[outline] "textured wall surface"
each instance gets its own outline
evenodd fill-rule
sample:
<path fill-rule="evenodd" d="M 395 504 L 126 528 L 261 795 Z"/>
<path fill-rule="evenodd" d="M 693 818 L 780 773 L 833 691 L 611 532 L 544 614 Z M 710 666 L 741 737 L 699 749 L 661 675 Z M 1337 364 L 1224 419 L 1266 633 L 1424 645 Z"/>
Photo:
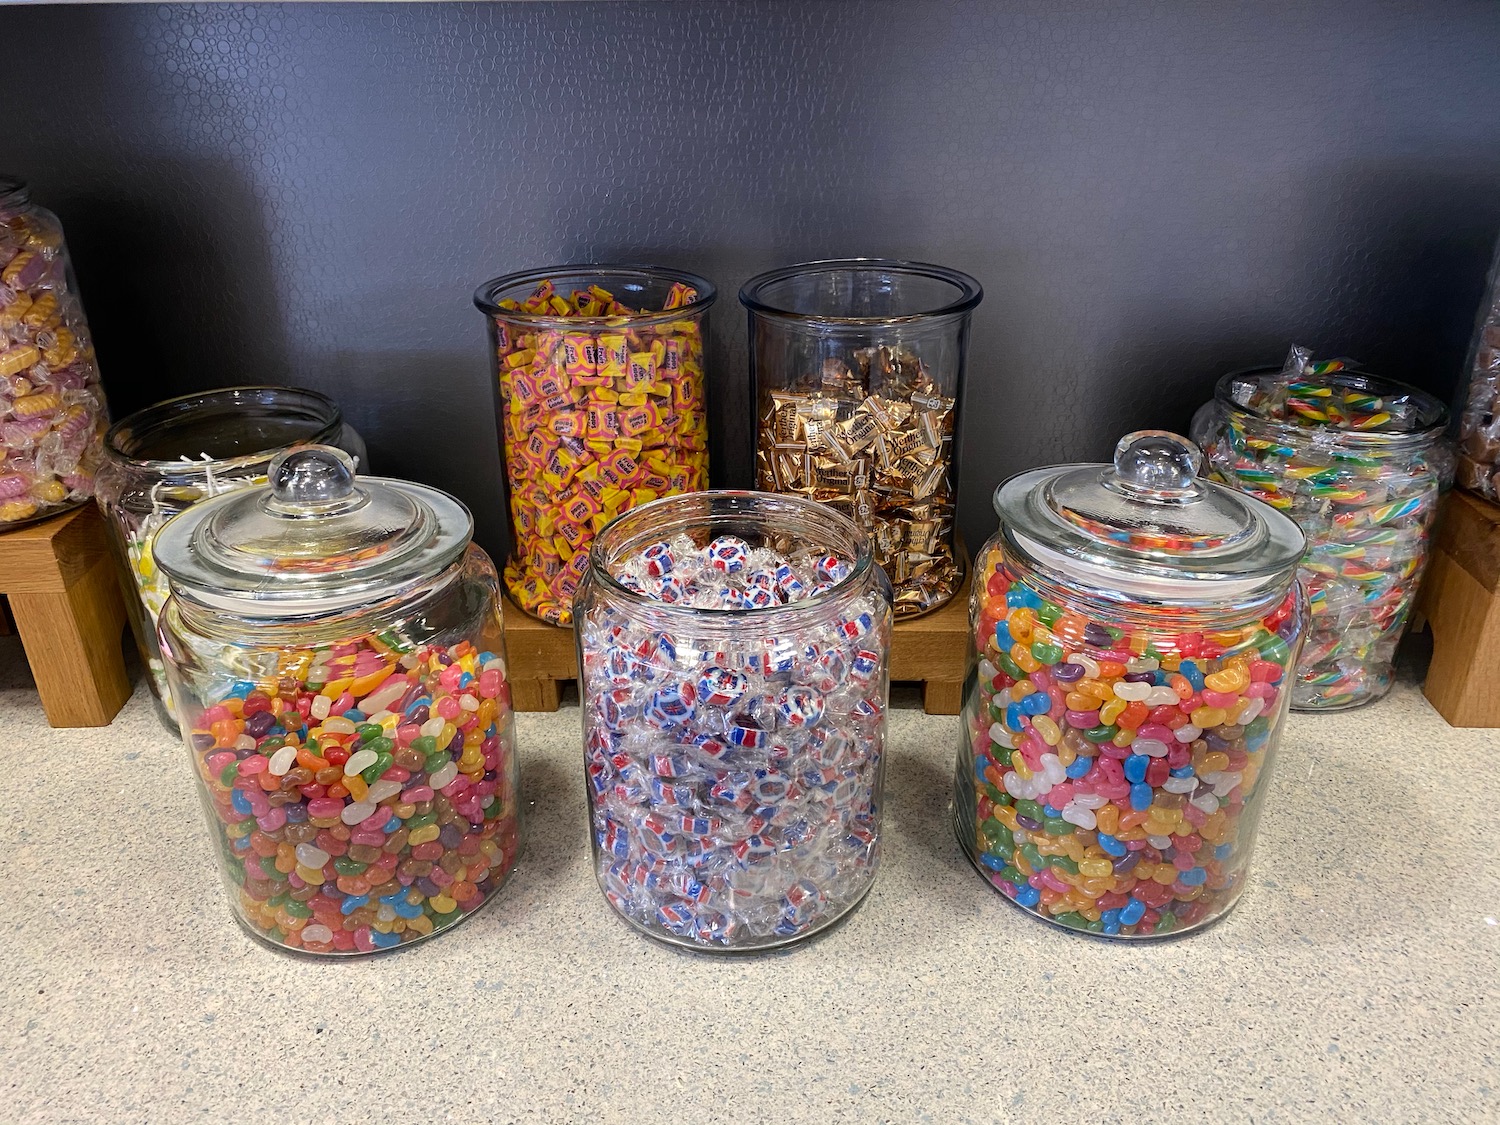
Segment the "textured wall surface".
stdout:
<path fill-rule="evenodd" d="M 0 74 L 0 165 L 26 176 L 66 222 L 116 415 L 173 392 L 251 381 L 299 382 L 334 394 L 368 438 L 378 469 L 448 487 L 475 507 L 484 544 L 504 539 L 483 322 L 469 300 L 476 283 L 499 272 L 571 260 L 651 260 L 695 269 L 721 286 L 710 364 L 716 481 L 748 484 L 751 469 L 740 282 L 759 269 L 810 257 L 861 254 L 931 259 L 975 274 L 988 290 L 975 324 L 965 411 L 961 523 L 975 545 L 993 528 L 987 496 L 1000 477 L 1036 463 L 1106 457 L 1117 435 L 1141 426 L 1183 427 L 1222 371 L 1280 359 L 1291 341 L 1346 355 L 1449 396 L 1457 379 L 1500 214 L 1500 3 L 1294 0 L 1246 5 L 1092 1 L 683 3 L 67 7 L 0 9 L 9 62 Z"/>

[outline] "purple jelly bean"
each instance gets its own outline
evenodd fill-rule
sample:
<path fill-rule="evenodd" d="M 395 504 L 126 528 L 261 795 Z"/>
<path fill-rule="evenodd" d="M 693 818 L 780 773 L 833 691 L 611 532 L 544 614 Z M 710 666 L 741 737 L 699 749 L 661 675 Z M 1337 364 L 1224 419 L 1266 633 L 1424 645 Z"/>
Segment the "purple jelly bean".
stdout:
<path fill-rule="evenodd" d="M 1090 622 L 1085 626 L 1084 635 L 1084 640 L 1087 645 L 1096 648 L 1106 647 L 1113 643 L 1113 638 L 1105 628 L 1094 622 Z"/>
<path fill-rule="evenodd" d="M 1123 678 L 1127 682 L 1153 684 L 1154 680 L 1153 674 L 1149 672 L 1127 672 Z"/>
<path fill-rule="evenodd" d="M 1125 856 L 1114 860 L 1112 864 L 1113 874 L 1122 876 L 1132 870 L 1140 862 L 1140 852 L 1130 852 Z"/>
<path fill-rule="evenodd" d="M 1053 678 L 1062 683 L 1072 683 L 1081 679 L 1085 675 L 1085 670 L 1082 665 L 1071 663 L 1062 663 L 1052 666 L 1051 671 Z"/>

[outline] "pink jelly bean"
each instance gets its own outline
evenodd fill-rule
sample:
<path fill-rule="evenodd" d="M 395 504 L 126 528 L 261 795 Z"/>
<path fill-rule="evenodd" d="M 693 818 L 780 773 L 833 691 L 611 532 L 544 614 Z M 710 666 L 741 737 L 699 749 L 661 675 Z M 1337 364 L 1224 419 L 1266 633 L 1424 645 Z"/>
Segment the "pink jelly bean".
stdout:
<path fill-rule="evenodd" d="M 264 772 L 269 767 L 269 760 L 261 755 L 253 755 L 239 762 L 239 774 L 243 777 L 253 777 Z"/>
<path fill-rule="evenodd" d="M 1122 760 L 1132 755 L 1133 751 L 1130 747 L 1120 747 L 1111 742 L 1107 741 L 1098 747 L 1101 756 L 1108 759 Z"/>
<path fill-rule="evenodd" d="M 456 698 L 450 695 L 437 700 L 432 709 L 436 714 L 445 720 L 450 722 L 458 718 L 462 710 Z"/>
<path fill-rule="evenodd" d="M 1283 674 L 1282 667 L 1272 662 L 1256 660 L 1250 663 L 1249 670 L 1252 681 L 1259 683 L 1274 683 L 1280 679 Z"/>
<path fill-rule="evenodd" d="M 1034 886 L 1043 886 L 1062 893 L 1066 893 L 1071 890 L 1068 884 L 1063 882 L 1050 867 L 1044 867 L 1028 880 Z"/>
<path fill-rule="evenodd" d="M 227 766 L 237 760 L 235 752 L 227 750 L 221 750 L 207 756 L 205 763 L 212 773 L 220 773 Z"/>
<path fill-rule="evenodd" d="M 228 709 L 222 705 L 216 705 L 206 709 L 203 713 L 200 721 L 203 726 L 208 726 L 215 722 L 234 718 Z"/>
<path fill-rule="evenodd" d="M 451 799 L 457 799 L 473 784 L 466 775 L 459 773 L 441 791 Z"/>
<path fill-rule="evenodd" d="M 1068 725 L 1076 729 L 1090 729 L 1099 725 L 1099 710 L 1079 711 L 1069 709 L 1065 713 L 1065 718 Z"/>
<path fill-rule="evenodd" d="M 420 736 L 420 725 L 412 723 L 403 723 L 398 725 L 396 733 L 398 745 L 405 747 Z"/>
<path fill-rule="evenodd" d="M 443 887 L 450 886 L 455 881 L 452 875 L 451 875 L 440 867 L 435 867 L 428 877 L 439 886 Z"/>
<path fill-rule="evenodd" d="M 402 792 L 400 799 L 403 803 L 413 804 L 432 800 L 434 796 L 434 790 L 426 784 L 411 787 Z"/>
<path fill-rule="evenodd" d="M 353 708 L 355 704 L 355 699 L 348 691 L 344 691 L 335 700 L 330 709 L 330 714 L 337 715 L 342 715 L 347 711 Z"/>
<path fill-rule="evenodd" d="M 1062 688 L 1054 683 L 1047 691 L 1051 704 L 1047 714 L 1055 720 L 1066 712 L 1066 694 Z"/>
<path fill-rule="evenodd" d="M 1191 759 L 1191 749 L 1189 744 L 1174 741 L 1169 744 L 1168 754 L 1166 759 L 1169 769 L 1179 769 L 1187 765 Z"/>
<path fill-rule="evenodd" d="M 1051 677 L 1045 669 L 1040 669 L 1029 674 L 1029 680 L 1036 687 L 1038 691 L 1046 692 L 1051 685 L 1052 681 Z"/>
<path fill-rule="evenodd" d="M 1205 689 L 1202 694 L 1205 706 L 1227 710 L 1233 707 L 1239 701 L 1239 695 L 1235 693 L 1222 693 Z"/>
<path fill-rule="evenodd" d="M 337 798 L 317 797 L 307 801 L 307 811 L 309 816 L 316 819 L 323 819 L 339 817 L 344 805 L 343 801 Z"/>
<path fill-rule="evenodd" d="M 357 828 L 350 834 L 350 843 L 378 847 L 382 846 L 386 838 L 384 833 L 378 830 L 364 830 Z"/>
<path fill-rule="evenodd" d="M 1054 808 L 1062 809 L 1072 800 L 1074 793 L 1074 786 L 1067 781 L 1054 787 L 1045 797 L 1045 803 Z"/>
<path fill-rule="evenodd" d="M 269 833 L 274 832 L 285 826 L 287 819 L 286 811 L 284 806 L 279 806 L 270 809 L 267 813 L 257 819 L 257 825 L 263 831 Z"/>
<path fill-rule="evenodd" d="M 478 678 L 479 692 L 480 698 L 491 699 L 498 697 L 502 682 L 501 675 L 499 669 L 485 669 Z"/>
<path fill-rule="evenodd" d="M 354 936 L 355 947 L 362 952 L 372 952 L 376 947 L 372 938 L 370 926 L 362 926 L 355 931 Z"/>
<path fill-rule="evenodd" d="M 401 784 L 411 779 L 411 772 L 404 767 L 392 765 L 381 776 L 380 780 L 386 780 Z"/>
<path fill-rule="evenodd" d="M 1161 724 L 1148 722 L 1137 729 L 1137 738 L 1153 740 L 1169 745 L 1173 742 L 1173 729 Z"/>
<path fill-rule="evenodd" d="M 1207 815 L 1194 805 L 1187 803 L 1182 810 L 1184 819 L 1196 828 L 1201 827 L 1207 821 Z"/>
<path fill-rule="evenodd" d="M 266 794 L 258 790 L 251 790 L 244 794 L 246 801 L 250 805 L 252 814 L 257 817 L 262 817 L 268 814 L 271 808 Z"/>
<path fill-rule="evenodd" d="M 381 806 L 373 813 L 360 822 L 359 827 L 363 830 L 372 832 L 385 826 L 395 814 L 390 806 Z"/>

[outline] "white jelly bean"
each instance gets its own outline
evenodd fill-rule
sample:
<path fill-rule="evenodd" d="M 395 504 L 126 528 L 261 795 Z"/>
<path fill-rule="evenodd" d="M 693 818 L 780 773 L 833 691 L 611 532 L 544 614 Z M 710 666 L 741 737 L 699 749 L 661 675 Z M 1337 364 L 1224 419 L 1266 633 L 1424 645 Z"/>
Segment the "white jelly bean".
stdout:
<path fill-rule="evenodd" d="M 256 749 L 256 740 L 252 737 L 248 735 L 241 735 L 235 740 L 234 749 L 239 751 Z"/>
<path fill-rule="evenodd" d="M 301 932 L 302 941 L 306 943 L 325 944 L 333 941 L 333 932 L 326 926 L 314 923 L 303 928 Z"/>
<path fill-rule="evenodd" d="M 459 697 L 459 705 L 462 710 L 473 712 L 477 711 L 480 705 L 480 701 L 476 696 L 470 695 L 463 695 Z"/>
<path fill-rule="evenodd" d="M 981 658 L 979 665 L 979 679 L 986 684 L 992 683 L 998 673 L 998 669 L 986 658 Z"/>
<path fill-rule="evenodd" d="M 1221 798 L 1228 796 L 1232 791 L 1240 785 L 1243 776 L 1237 772 L 1225 772 L 1220 775 L 1220 779 L 1214 784 L 1213 791 L 1215 795 Z"/>
<path fill-rule="evenodd" d="M 1167 756 L 1169 749 L 1166 744 L 1156 739 L 1144 738 L 1138 738 L 1129 746 L 1132 753 L 1145 755 L 1152 758 L 1161 758 Z"/>
<path fill-rule="evenodd" d="M 1106 798 L 1100 795 L 1091 793 L 1076 793 L 1071 803 L 1085 809 L 1096 810 L 1108 803 Z"/>
<path fill-rule="evenodd" d="M 458 769 L 456 762 L 450 761 L 440 767 L 430 775 L 428 783 L 432 788 L 440 790 L 452 782 L 457 775 Z"/>
<path fill-rule="evenodd" d="M 1162 783 L 1162 789 L 1167 792 L 1180 794 L 1191 793 L 1197 786 L 1197 780 L 1193 777 L 1169 777 Z"/>
<path fill-rule="evenodd" d="M 365 801 L 348 804 L 344 807 L 341 813 L 341 819 L 344 824 L 354 826 L 375 813 L 376 807 L 374 803 Z"/>
<path fill-rule="evenodd" d="M 381 904 L 377 912 L 377 920 L 383 922 L 390 922 L 394 920 L 396 916 L 394 908 L 388 904 Z"/>
<path fill-rule="evenodd" d="M 995 722 L 990 726 L 989 733 L 991 740 L 1006 749 L 1015 749 L 1014 743 L 1010 733 L 1001 722 Z"/>
<path fill-rule="evenodd" d="M 1040 762 L 1047 780 L 1054 785 L 1061 784 L 1066 777 L 1066 772 L 1057 755 L 1052 753 L 1046 753 L 1040 756 Z"/>
<path fill-rule="evenodd" d="M 330 858 L 327 852 L 309 843 L 304 842 L 295 848 L 295 853 L 297 861 L 304 866 L 314 870 L 319 870 L 327 864 Z"/>
<path fill-rule="evenodd" d="M 1219 800 L 1210 792 L 1197 794 L 1190 799 L 1190 803 L 1204 813 L 1211 814 L 1219 810 Z"/>
<path fill-rule="evenodd" d="M 1148 657 L 1137 657 L 1128 661 L 1126 667 L 1128 673 L 1135 673 L 1154 672 L 1160 668 L 1160 663 L 1157 659 Z"/>
<path fill-rule="evenodd" d="M 297 747 L 288 745 L 280 748 L 273 753 L 268 764 L 268 772 L 275 776 L 283 776 L 288 773 L 295 763 Z"/>
<path fill-rule="evenodd" d="M 1172 842 L 1171 837 L 1150 835 L 1147 838 L 1148 843 L 1159 850 L 1164 849 L 1171 846 Z"/>
<path fill-rule="evenodd" d="M 1086 676 L 1090 678 L 1098 678 L 1100 674 L 1100 667 L 1093 659 L 1081 654 L 1075 654 L 1069 658 L 1068 662 L 1083 668 Z"/>
<path fill-rule="evenodd" d="M 439 716 L 433 715 L 420 729 L 421 736 L 431 737 L 435 738 L 441 733 L 446 721 Z"/>
<path fill-rule="evenodd" d="M 319 721 L 325 719 L 330 715 L 332 701 L 328 696 L 318 695 L 313 700 L 311 707 L 311 716 Z"/>
<path fill-rule="evenodd" d="M 1114 684 L 1113 689 L 1115 696 L 1123 700 L 1132 701 L 1144 701 L 1152 692 L 1153 686 L 1146 683 L 1120 680 Z"/>
<path fill-rule="evenodd" d="M 344 766 L 344 775 L 347 777 L 359 774 L 364 770 L 375 764 L 377 757 L 376 752 L 366 748 L 357 751 L 349 757 Z"/>
<path fill-rule="evenodd" d="M 360 707 L 368 716 L 384 710 L 397 700 L 411 687 L 411 682 L 403 678 L 398 678 L 381 687 L 360 701 Z"/>
<path fill-rule="evenodd" d="M 1179 704 L 1180 700 L 1176 693 L 1169 687 L 1158 685 L 1152 687 L 1151 691 L 1144 701 L 1149 707 L 1165 706 L 1175 706 Z"/>
<path fill-rule="evenodd" d="M 1240 725 L 1247 725 L 1264 712 L 1265 700 L 1255 696 L 1245 708 L 1238 721 Z"/>
<path fill-rule="evenodd" d="M 1093 830 L 1096 826 L 1097 820 L 1093 811 L 1079 806 L 1076 801 L 1064 808 L 1061 815 L 1064 820 L 1086 830 Z"/>
<path fill-rule="evenodd" d="M 377 804 L 401 792 L 401 784 L 391 780 L 380 780 L 369 786 L 365 799 Z"/>
<path fill-rule="evenodd" d="M 1177 728 L 1174 732 L 1174 738 L 1177 742 L 1185 744 L 1190 743 L 1199 737 L 1202 733 L 1201 728 L 1189 723 Z"/>

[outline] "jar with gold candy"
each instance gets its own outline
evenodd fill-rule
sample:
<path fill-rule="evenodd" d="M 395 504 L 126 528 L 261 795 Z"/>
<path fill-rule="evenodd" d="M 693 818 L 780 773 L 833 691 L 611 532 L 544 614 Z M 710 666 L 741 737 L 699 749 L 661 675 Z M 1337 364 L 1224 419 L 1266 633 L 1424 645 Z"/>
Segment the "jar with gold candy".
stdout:
<path fill-rule="evenodd" d="M 172 589 L 159 618 L 159 638 L 182 734 L 235 916 L 251 935 L 274 946 L 330 956 L 369 953 L 418 941 L 452 927 L 488 903 L 511 871 L 519 850 L 518 772 L 497 575 L 485 553 L 471 543 L 472 518 L 459 502 L 434 488 L 355 474 L 352 458 L 337 448 L 313 444 L 282 453 L 269 466 L 268 483 L 204 499 L 168 522 L 157 535 L 154 556 Z"/>
<path fill-rule="evenodd" d="M 571 624 L 573 598 L 588 567 L 589 548 L 596 532 L 622 511 L 662 496 L 701 490 L 709 483 L 705 405 L 704 332 L 716 291 L 708 280 L 686 272 L 654 267 L 575 265 L 516 273 L 486 282 L 474 295 L 475 305 L 488 316 L 511 543 L 503 580 L 513 601 L 528 613 L 555 624 Z"/>
<path fill-rule="evenodd" d="M 749 315 L 749 344 L 757 423 L 756 478 L 759 489 L 804 496 L 827 504 L 854 520 L 871 538 L 875 556 L 893 584 L 897 618 L 917 616 L 945 604 L 961 586 L 963 566 L 955 531 L 957 417 L 965 366 L 971 315 L 983 294 L 973 277 L 937 265 L 876 259 L 822 260 L 770 271 L 747 281 L 739 296 Z"/>
<path fill-rule="evenodd" d="M 1163 431 L 1140 431 L 1119 441 L 1113 465 L 1065 465 L 1028 471 L 1003 482 L 994 495 L 1001 526 L 978 556 L 970 606 L 975 659 L 966 695 L 955 782 L 955 825 L 960 844 L 983 878 L 1014 904 L 1066 929 L 1126 939 L 1144 939 L 1200 929 L 1228 913 L 1242 893 L 1289 701 L 1306 612 L 1294 572 L 1306 542 L 1294 522 L 1265 504 L 1198 477 L 1203 457 L 1188 440 Z"/>
<path fill-rule="evenodd" d="M 0 175 L 0 530 L 58 513 L 87 501 L 92 495 L 108 416 L 95 355 L 60 224 L 53 213 L 32 203 L 25 183 Z"/>

